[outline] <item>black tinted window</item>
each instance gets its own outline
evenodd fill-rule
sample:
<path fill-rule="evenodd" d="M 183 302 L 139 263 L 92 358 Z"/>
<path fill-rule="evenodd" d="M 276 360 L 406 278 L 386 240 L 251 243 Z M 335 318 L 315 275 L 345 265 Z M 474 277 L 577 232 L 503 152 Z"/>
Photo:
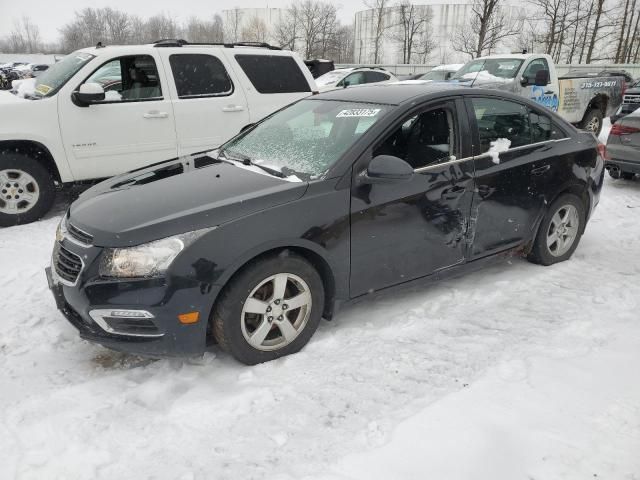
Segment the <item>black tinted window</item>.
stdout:
<path fill-rule="evenodd" d="M 531 110 L 529 115 L 531 127 L 532 141 L 533 143 L 565 138 L 564 133 L 555 126 L 549 117 Z"/>
<path fill-rule="evenodd" d="M 170 63 L 177 89 L 178 97 L 183 98 L 218 95 L 229 95 L 233 90 L 233 85 L 223 64 L 217 57 L 205 54 L 175 54 L 170 56 Z"/>
<path fill-rule="evenodd" d="M 390 77 L 386 74 L 379 72 L 367 71 L 369 72 L 365 72 L 365 83 L 373 83 L 385 81 L 389 79 Z"/>
<path fill-rule="evenodd" d="M 478 128 L 480 143 L 480 153 L 486 153 L 491 147 L 491 143 L 499 139 L 508 139 L 511 147 L 517 147 L 531 143 L 528 109 L 523 105 L 514 102 L 490 98 L 475 98 L 472 100 Z"/>
<path fill-rule="evenodd" d="M 287 56 L 265 55 L 239 55 L 234 55 L 238 63 L 251 82 L 258 92 L 263 94 L 278 93 L 309 92 L 310 88 L 308 83 L 295 60 L 291 57 Z"/>

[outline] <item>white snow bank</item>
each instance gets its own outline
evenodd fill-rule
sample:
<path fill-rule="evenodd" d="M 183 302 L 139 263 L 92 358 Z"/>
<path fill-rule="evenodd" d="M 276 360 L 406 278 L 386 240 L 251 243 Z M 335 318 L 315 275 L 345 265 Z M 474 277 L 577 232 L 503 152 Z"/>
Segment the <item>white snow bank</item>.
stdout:
<path fill-rule="evenodd" d="M 26 96 L 32 95 L 35 93 L 36 79 L 34 78 L 28 78 L 30 79 L 14 80 L 12 83 L 12 88 L 16 91 L 16 95 L 21 98 L 23 98 Z"/>

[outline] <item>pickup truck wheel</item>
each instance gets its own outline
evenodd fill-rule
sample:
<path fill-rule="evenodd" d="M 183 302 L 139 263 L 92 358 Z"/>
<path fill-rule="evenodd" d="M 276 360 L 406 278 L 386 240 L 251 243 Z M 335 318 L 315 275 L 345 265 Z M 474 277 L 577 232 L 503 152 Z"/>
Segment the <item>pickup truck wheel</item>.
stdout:
<path fill-rule="evenodd" d="M 531 262 L 547 266 L 569 259 L 577 247 L 584 230 L 584 224 L 586 216 L 584 204 L 580 198 L 571 194 L 563 194 L 551 205 L 540 226 L 532 249 L 528 257 Z"/>
<path fill-rule="evenodd" d="M 593 108 L 588 110 L 578 128 L 593 132 L 597 137 L 599 135 L 602 129 L 603 117 L 601 110 L 596 108 Z"/>
<path fill-rule="evenodd" d="M 0 155 L 0 227 L 4 227 L 30 223 L 42 217 L 51 207 L 55 198 L 55 188 L 54 181 L 49 171 L 41 164 L 35 160 L 23 154 L 6 152 Z"/>
<path fill-rule="evenodd" d="M 214 336 L 221 348 L 229 352 L 238 360 L 249 365 L 265 362 L 299 351 L 309 340 L 317 328 L 322 316 L 324 301 L 324 291 L 322 279 L 314 267 L 302 257 L 293 254 L 286 256 L 275 256 L 252 262 L 235 275 L 225 288 L 215 306 L 212 317 Z"/>

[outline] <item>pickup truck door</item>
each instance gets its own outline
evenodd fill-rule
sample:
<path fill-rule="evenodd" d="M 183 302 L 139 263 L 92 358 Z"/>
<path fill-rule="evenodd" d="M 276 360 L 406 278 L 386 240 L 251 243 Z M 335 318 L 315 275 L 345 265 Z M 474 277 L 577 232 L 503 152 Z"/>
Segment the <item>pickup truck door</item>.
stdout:
<path fill-rule="evenodd" d="M 157 54 L 117 56 L 103 62 L 89 75 L 61 92 L 58 101 L 59 123 L 66 152 L 75 180 L 81 180 L 108 177 L 160 161 L 176 157 L 177 152 L 173 113 L 165 80 Z M 98 83 L 105 89 L 105 101 L 87 106 L 80 106 L 72 100 L 71 93 L 78 90 L 82 83 Z"/>
<path fill-rule="evenodd" d="M 200 50 L 190 49 L 186 52 L 184 48 L 162 48 L 161 54 L 173 102 L 178 143 L 178 155 L 185 155 L 215 148 L 239 133 L 241 129 L 250 123 L 248 105 L 243 88 L 232 79 L 231 70 L 226 58 L 209 48 Z"/>
<path fill-rule="evenodd" d="M 537 57 L 529 60 L 523 67 L 522 74 L 519 79 L 521 91 L 521 96 L 531 99 L 543 106 L 557 112 L 559 104 L 557 76 L 555 70 L 549 63 L 545 57 Z M 546 85 L 536 85 L 536 80 L 542 78 L 541 73 L 545 69 L 549 74 Z"/>

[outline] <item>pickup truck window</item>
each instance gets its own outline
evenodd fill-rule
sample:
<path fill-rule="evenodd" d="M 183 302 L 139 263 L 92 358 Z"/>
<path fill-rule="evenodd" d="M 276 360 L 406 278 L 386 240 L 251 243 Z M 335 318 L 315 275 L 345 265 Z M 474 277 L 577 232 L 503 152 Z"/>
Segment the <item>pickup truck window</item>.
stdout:
<path fill-rule="evenodd" d="M 146 54 L 137 56 L 127 56 L 113 59 L 102 65 L 87 78 L 84 83 L 97 83 L 102 86 L 105 92 L 105 103 L 150 100 L 156 100 L 162 98 L 162 91 L 154 58 Z"/>
<path fill-rule="evenodd" d="M 262 94 L 285 93 L 307 92 L 311 91 L 310 85 L 301 70 L 297 62 L 290 56 L 264 55 L 236 54 L 235 59 L 258 92 Z"/>
<path fill-rule="evenodd" d="M 511 79 L 515 78 L 523 62 L 521 59 L 505 58 L 493 58 L 491 59 L 481 59 L 469 62 L 459 70 L 451 78 L 452 80 L 465 81 L 471 81 L 477 79 L 487 80 L 491 78 L 504 79 Z"/>
<path fill-rule="evenodd" d="M 212 55 L 206 54 L 172 54 L 169 59 L 175 82 L 179 99 L 195 98 L 213 96 L 226 96 L 231 94 L 234 88 L 231 80 L 225 68 L 220 59 Z"/>
<path fill-rule="evenodd" d="M 505 139 L 510 141 L 510 147 L 516 147 L 531 144 L 531 138 L 528 109 L 524 105 L 509 101 L 492 98 L 473 98 L 472 101 L 478 129 L 480 144 L 480 153 L 486 153 L 491 147 L 491 143 L 499 139 Z"/>
<path fill-rule="evenodd" d="M 61 61 L 53 65 L 43 73 L 37 77 L 35 89 L 35 94 L 40 97 L 48 97 L 54 95 L 61 88 L 85 65 L 95 57 L 93 55 L 81 52 L 76 52 L 68 55 Z"/>
<path fill-rule="evenodd" d="M 527 83 L 531 85 L 535 83 L 536 77 L 537 72 L 541 70 L 545 70 L 549 71 L 549 67 L 546 59 L 542 58 L 539 58 L 532 60 L 523 73 L 523 78 L 527 79 Z"/>

